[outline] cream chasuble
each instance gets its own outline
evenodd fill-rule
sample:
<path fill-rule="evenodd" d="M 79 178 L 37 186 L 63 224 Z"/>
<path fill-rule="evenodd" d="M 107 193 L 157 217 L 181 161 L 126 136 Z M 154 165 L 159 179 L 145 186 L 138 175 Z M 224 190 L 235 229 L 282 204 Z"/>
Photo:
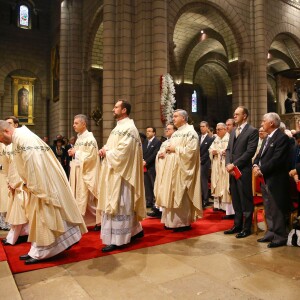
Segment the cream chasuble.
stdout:
<path fill-rule="evenodd" d="M 200 162 L 199 137 L 192 125 L 185 124 L 179 128 L 173 134 L 169 140 L 170 145 L 175 146 L 175 153 L 171 153 L 166 155 L 163 168 L 162 173 L 158 178 L 159 180 L 156 184 L 156 193 L 158 194 L 158 198 L 156 198 L 156 205 L 159 206 L 172 209 L 191 207 L 200 218 L 202 215 L 202 208 L 200 178 Z M 184 201 L 190 201 L 188 206 L 185 205 Z"/>
<path fill-rule="evenodd" d="M 161 195 L 160 191 L 161 193 L 160 187 L 163 176 L 164 169 L 166 160 L 165 158 L 159 158 L 159 155 L 163 153 L 166 155 L 166 149 L 170 144 L 170 138 L 162 143 L 160 148 L 157 154 L 155 163 L 156 175 L 155 181 L 154 184 L 154 192 L 156 203 L 161 202 L 160 198 L 158 201 L 158 199 Z"/>
<path fill-rule="evenodd" d="M 9 191 L 9 197 L 8 208 L 6 218 L 7 222 L 12 225 L 18 225 L 25 224 L 29 221 L 26 215 L 26 207 L 28 203 L 28 199 L 27 194 L 23 189 L 23 185 L 24 183 L 18 173 L 13 159 L 12 150 L 12 144 L 7 146 L 9 157 L 9 163 L 8 178 L 8 182 L 13 191 Z"/>
<path fill-rule="evenodd" d="M 58 237 L 65 233 L 66 230 L 65 221 L 74 226 L 78 225 L 84 234 L 87 230 L 74 198 L 65 173 L 61 165 L 56 158 L 50 147 L 26 127 L 21 128 L 16 128 L 12 137 L 13 151 L 15 165 L 20 176 L 25 183 L 24 188 L 27 192 L 28 196 L 28 202 L 26 214 L 28 215 L 29 225 L 29 236 L 28 241 L 33 242 L 37 246 L 47 246 L 54 243 Z"/>
<path fill-rule="evenodd" d="M 87 206 L 91 198 L 91 194 L 94 196 L 95 200 L 94 206 L 97 206 L 97 200 L 100 195 L 97 195 L 100 166 L 97 143 L 92 133 L 87 130 L 83 133 L 78 135 L 74 148 L 76 150 L 75 157 L 70 163 L 70 184 L 78 206 L 81 213 L 84 216 L 86 212 Z M 98 211 L 96 223 L 98 224 L 100 221 L 100 214 Z"/>
<path fill-rule="evenodd" d="M 100 191 L 100 196 L 98 204 L 98 209 L 109 215 L 117 215 L 119 212 L 121 195 L 122 181 L 123 179 L 131 192 L 132 196 L 131 210 L 135 213 L 138 220 L 142 220 L 146 216 L 145 198 L 143 174 L 143 166 L 142 147 L 138 131 L 132 119 L 126 118 L 117 122 L 117 126 L 112 130 L 105 146 L 106 152 L 106 156 L 102 163 L 99 189 Z"/>
<path fill-rule="evenodd" d="M 8 146 L 2 143 L 0 143 L 0 166 L 1 164 L 0 173 L 0 213 L 7 213 L 8 201 L 9 195 L 8 197 L 9 190 L 7 184 L 7 179 L 9 163 L 9 153 L 7 152 Z"/>
<path fill-rule="evenodd" d="M 229 133 L 226 133 L 222 139 L 217 135 L 209 149 L 209 153 L 211 161 L 211 194 L 215 197 L 220 197 L 222 202 L 231 203 L 231 198 L 229 190 L 229 174 L 226 170 L 225 160 L 225 156 L 220 154 L 225 151 L 227 147 L 229 139 Z M 212 154 L 213 150 L 216 150 L 219 154 L 215 155 Z"/>

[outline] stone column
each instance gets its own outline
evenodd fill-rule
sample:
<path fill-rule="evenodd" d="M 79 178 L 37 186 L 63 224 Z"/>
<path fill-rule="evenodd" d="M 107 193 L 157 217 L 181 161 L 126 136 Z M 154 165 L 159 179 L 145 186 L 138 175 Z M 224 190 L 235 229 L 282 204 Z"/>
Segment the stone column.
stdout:
<path fill-rule="evenodd" d="M 101 95 L 102 89 L 101 90 L 102 74 L 102 70 L 98 69 L 92 69 L 89 71 L 90 87 L 90 109 L 89 114 L 92 118 L 90 121 L 90 129 L 93 133 L 98 143 L 99 148 L 102 144 L 102 129 L 103 131 L 102 121 L 98 122 L 97 120 L 99 120 L 100 116 L 99 114 L 102 113 L 102 99 Z"/>
<path fill-rule="evenodd" d="M 168 71 L 168 57 L 167 24 L 167 1 L 163 0 L 153 0 L 152 3 L 153 29 L 152 33 L 153 35 L 153 61 L 152 90 L 152 97 L 151 102 L 152 106 L 151 123 L 159 130 L 158 135 L 163 135 L 163 125 L 161 121 L 160 114 L 160 76 L 166 74 Z"/>
<path fill-rule="evenodd" d="M 237 61 L 229 62 L 228 69 L 231 76 L 232 84 L 232 114 L 236 108 L 241 105 L 247 107 L 250 111 L 249 121 L 253 122 L 252 121 L 253 111 L 252 112 L 253 105 L 252 101 L 251 80 L 251 66 L 250 62 L 245 60 L 241 61 L 235 60 Z"/>
<path fill-rule="evenodd" d="M 267 111 L 267 76 L 266 72 L 267 68 L 267 52 L 265 40 L 266 36 L 265 25 L 265 19 L 264 15 L 265 9 L 265 0 L 254 0 L 254 21 L 255 21 L 253 34 L 254 38 L 255 49 L 254 58 L 254 92 L 255 96 L 253 100 L 254 102 L 252 115 L 257 117 L 251 122 L 255 126 L 259 126 L 263 116 Z"/>
<path fill-rule="evenodd" d="M 81 27 L 82 5 L 81 1 L 63 0 L 61 8 L 61 21 L 60 44 L 60 85 L 58 118 L 59 126 L 59 133 L 70 135 L 74 134 L 72 126 L 74 115 L 80 113 L 86 113 L 82 104 L 82 58 Z"/>
<path fill-rule="evenodd" d="M 103 26 L 106 30 L 103 30 L 103 103 L 103 141 L 101 142 L 105 143 L 115 123 L 114 122 L 112 114 L 113 105 L 115 100 L 115 56 L 116 46 L 115 42 L 116 36 L 115 22 L 116 16 L 116 5 L 115 0 L 103 0 Z"/>

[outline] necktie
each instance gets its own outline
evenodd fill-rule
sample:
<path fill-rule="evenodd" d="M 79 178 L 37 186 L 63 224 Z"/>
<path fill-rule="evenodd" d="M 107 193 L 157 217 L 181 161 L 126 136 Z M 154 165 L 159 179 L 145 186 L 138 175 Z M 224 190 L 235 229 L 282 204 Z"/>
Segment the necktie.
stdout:
<path fill-rule="evenodd" d="M 265 150 L 269 142 L 270 136 L 268 136 L 266 140 L 266 142 L 263 149 L 262 153 L 264 153 Z"/>
<path fill-rule="evenodd" d="M 148 141 L 147 148 L 148 150 L 148 148 L 151 143 L 152 142 Z"/>
<path fill-rule="evenodd" d="M 236 130 L 235 134 L 236 138 L 239 136 L 241 131 L 241 127 L 238 127 Z"/>

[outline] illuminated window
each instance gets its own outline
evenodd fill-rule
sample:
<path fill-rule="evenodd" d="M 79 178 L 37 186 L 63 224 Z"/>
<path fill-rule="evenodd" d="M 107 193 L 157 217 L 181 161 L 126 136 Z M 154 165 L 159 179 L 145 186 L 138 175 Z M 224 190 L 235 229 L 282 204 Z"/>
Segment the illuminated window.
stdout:
<path fill-rule="evenodd" d="M 196 112 L 198 111 L 197 100 L 198 102 L 197 95 L 197 94 L 195 90 L 194 91 L 192 95 L 192 112 Z"/>
<path fill-rule="evenodd" d="M 19 6 L 18 13 L 18 27 L 25 29 L 30 29 L 31 27 L 31 15 L 29 7 L 26 5 L 23 4 Z"/>

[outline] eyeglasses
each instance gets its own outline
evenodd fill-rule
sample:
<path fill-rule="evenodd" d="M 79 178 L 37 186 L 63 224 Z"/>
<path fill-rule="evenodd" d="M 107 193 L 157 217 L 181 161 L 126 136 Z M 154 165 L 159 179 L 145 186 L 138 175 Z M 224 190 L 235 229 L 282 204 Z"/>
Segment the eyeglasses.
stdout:
<path fill-rule="evenodd" d="M 217 128 L 216 131 L 226 130 L 225 129 L 225 128 Z"/>

